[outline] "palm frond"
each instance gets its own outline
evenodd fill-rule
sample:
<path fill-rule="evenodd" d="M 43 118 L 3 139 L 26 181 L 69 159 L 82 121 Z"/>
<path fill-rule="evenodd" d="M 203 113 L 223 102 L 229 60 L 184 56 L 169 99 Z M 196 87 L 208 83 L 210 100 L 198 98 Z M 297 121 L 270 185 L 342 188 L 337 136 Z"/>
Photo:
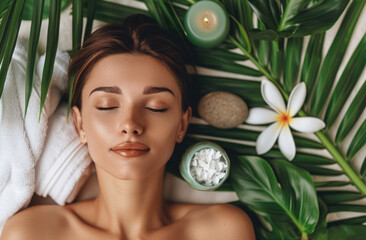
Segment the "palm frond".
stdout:
<path fill-rule="evenodd" d="M 1 41 L 0 50 L 0 59 L 1 63 L 0 76 L 0 97 L 1 97 L 3 90 L 8 70 L 16 43 L 20 26 L 22 13 L 25 2 L 25 0 L 20 0 L 18 1 L 13 1 L 11 6 L 8 10 L 6 23 L 2 21 L 2 25 L 6 24 L 3 37 Z"/>
<path fill-rule="evenodd" d="M 49 21 L 46 52 L 45 60 L 45 64 L 43 70 L 41 86 L 41 93 L 40 108 L 42 111 L 45 100 L 47 96 L 48 89 L 51 81 L 54 64 L 57 50 L 59 35 L 60 18 L 61 8 L 61 0 L 54 0 L 56 1 L 51 1 L 50 6 Z M 41 110 L 39 113 L 39 119 L 41 116 Z"/>
<path fill-rule="evenodd" d="M 32 92 L 33 84 L 33 80 L 37 57 L 38 45 L 40 34 L 42 18 L 44 6 L 44 0 L 35 0 L 34 2 L 32 20 L 31 30 L 29 40 L 28 54 L 27 65 L 26 79 L 25 92 L 26 92 L 25 99 L 25 115 L 26 115 L 30 98 Z"/>
<path fill-rule="evenodd" d="M 324 107 L 325 102 L 328 97 L 328 92 L 331 88 L 334 80 L 338 71 L 340 65 L 342 61 L 351 37 L 351 35 L 354 30 L 355 26 L 365 4 L 365 1 L 359 0 L 353 0 L 350 5 L 339 29 L 335 36 L 334 40 L 324 60 L 322 65 L 317 79 L 313 90 L 314 92 L 313 97 L 311 103 L 310 114 L 318 117 Z"/>

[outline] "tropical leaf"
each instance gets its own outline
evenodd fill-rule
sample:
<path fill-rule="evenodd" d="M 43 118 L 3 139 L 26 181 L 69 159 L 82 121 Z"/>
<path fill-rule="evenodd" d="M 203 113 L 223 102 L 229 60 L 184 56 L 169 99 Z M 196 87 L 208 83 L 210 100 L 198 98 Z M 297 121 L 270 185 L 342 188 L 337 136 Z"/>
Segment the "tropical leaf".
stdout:
<path fill-rule="evenodd" d="M 84 41 L 90 36 L 92 29 L 93 21 L 95 17 L 96 5 L 97 0 L 90 0 L 86 2 L 87 4 L 87 19 L 84 36 Z M 84 3 L 82 4 L 85 4 L 85 0 Z"/>
<path fill-rule="evenodd" d="M 343 191 L 337 190 L 335 191 L 318 191 L 318 195 L 325 203 L 329 204 L 333 204 L 343 202 L 354 201 L 362 199 L 363 197 L 359 192 L 351 191 Z"/>
<path fill-rule="evenodd" d="M 44 0 L 35 0 L 34 2 L 31 29 L 29 40 L 28 52 L 27 67 L 26 73 L 25 96 L 25 115 L 26 115 L 28 107 L 30 97 L 32 92 L 33 84 L 33 80 L 36 63 L 38 46 L 42 20 L 42 16 L 44 7 Z"/>
<path fill-rule="evenodd" d="M 320 176 L 339 176 L 344 174 L 342 171 L 329 168 L 316 166 L 311 164 L 295 163 L 297 167 L 301 168 L 309 172 L 313 175 Z"/>
<path fill-rule="evenodd" d="M 199 66 L 214 69 L 226 72 L 235 73 L 244 75 L 249 76 L 253 76 L 258 77 L 264 75 L 259 71 L 257 70 L 247 66 L 236 63 L 217 62 L 214 58 L 213 60 L 209 62 L 207 58 L 202 59 L 198 57 L 197 55 L 198 59 L 196 59 L 198 67 Z"/>
<path fill-rule="evenodd" d="M 259 132 L 255 131 L 236 128 L 230 129 L 221 129 L 217 128 L 207 125 L 195 124 L 191 124 L 189 131 L 191 133 L 204 135 L 208 135 L 225 138 L 248 141 L 254 141 L 258 138 Z M 313 148 L 322 149 L 323 147 L 322 145 L 317 142 L 298 136 L 294 136 L 294 139 L 298 147 L 309 148 Z"/>
<path fill-rule="evenodd" d="M 347 153 L 347 157 L 350 159 L 352 159 L 355 155 L 366 143 L 366 118 L 356 132 L 356 134 L 353 139 L 348 149 Z M 361 168 L 361 175 L 365 175 L 365 171 L 362 170 L 366 168 L 364 166 L 363 168 Z M 366 167 L 365 161 L 363 165 L 363 166 L 365 165 Z"/>
<path fill-rule="evenodd" d="M 245 31 L 248 31 L 253 28 L 253 13 L 251 10 L 247 0 L 226 0 L 221 2 L 225 5 L 225 7 L 238 22 L 244 27 Z"/>
<path fill-rule="evenodd" d="M 315 190 L 311 177 L 308 173 L 283 160 L 275 160 L 271 161 L 274 171 L 271 167 L 264 159 L 253 156 L 241 156 L 234 160 L 231 176 L 231 180 L 234 188 L 240 200 L 256 212 L 273 220 L 273 224 L 286 232 L 290 229 L 283 229 L 284 225 L 294 225 L 304 234 L 309 234 L 313 232 L 318 221 L 319 213 Z"/>
<path fill-rule="evenodd" d="M 283 81 L 284 83 L 284 89 L 288 92 L 290 92 L 294 87 L 296 83 L 300 65 L 301 55 L 303 40 L 302 38 L 290 38 L 292 39 L 288 39 L 285 52 L 285 65 Z"/>
<path fill-rule="evenodd" d="M 157 0 L 143 0 L 152 16 L 162 28 L 169 29 L 166 19 L 164 17 L 164 13 L 162 9 L 161 9 L 156 1 Z"/>
<path fill-rule="evenodd" d="M 321 1 L 310 1 L 312 2 L 309 6 L 309 8 L 307 8 L 302 11 L 288 22 L 289 25 L 298 26 L 294 35 L 294 37 L 299 37 L 327 30 L 334 25 L 334 24 L 341 15 L 344 10 L 348 4 L 350 0 L 325 0 Z"/>
<path fill-rule="evenodd" d="M 277 29 L 277 27 L 280 21 L 280 7 L 278 3 L 278 1 L 266 0 L 248 0 L 249 3 L 253 11 L 262 22 L 263 22 L 267 29 Z"/>
<path fill-rule="evenodd" d="M 251 43 L 250 43 L 248 35 L 245 29 L 242 24 L 231 15 L 230 16 L 231 18 L 235 24 L 234 24 L 237 28 L 237 29 L 239 40 L 243 45 L 247 52 L 250 54 L 251 52 L 252 46 L 251 48 Z"/>
<path fill-rule="evenodd" d="M 270 63 L 271 76 L 278 81 L 282 74 L 282 71 L 284 63 L 284 41 L 281 39 L 277 40 L 279 41 L 272 41 L 271 56 L 271 65 Z"/>
<path fill-rule="evenodd" d="M 352 56 L 348 62 L 333 92 L 329 103 L 327 109 L 324 119 L 326 123 L 328 129 L 330 129 L 342 108 L 346 100 L 350 94 L 357 82 L 362 72 L 365 67 L 366 59 L 366 33 L 361 40 L 357 47 L 354 51 Z"/>
<path fill-rule="evenodd" d="M 254 39 L 261 40 L 267 40 L 271 41 L 273 40 L 277 40 L 279 39 L 279 35 L 273 30 L 269 29 L 264 30 L 256 29 L 251 29 L 249 32 L 249 36 Z M 260 21 L 259 19 L 258 21 Z"/>
<path fill-rule="evenodd" d="M 6 48 L 6 44 L 7 44 L 10 33 L 10 25 L 12 14 L 12 13 L 14 10 L 15 3 L 14 1 L 10 2 L 9 0 L 8 4 L 4 5 L 1 14 L 2 14 L 1 18 L 0 27 L 0 36 L 2 36 L 0 40 L 0 63 L 2 63 L 4 56 L 4 55 Z M 3 84 L 1 81 L 2 81 L 0 78 L 0 84 L 4 85 Z M 0 95 L 1 97 L 1 93 Z"/>
<path fill-rule="evenodd" d="M 283 31 L 291 28 L 295 28 L 294 24 L 293 23 L 292 24 L 290 20 L 294 18 L 308 5 L 310 1 L 308 0 L 288 0 L 287 2 L 286 0 L 286 5 L 284 8 L 278 28 L 279 31 Z"/>
<path fill-rule="evenodd" d="M 329 213 L 340 212 L 366 212 L 366 206 L 362 205 L 350 204 L 329 204 L 328 207 L 328 211 Z"/>
<path fill-rule="evenodd" d="M 318 223 L 313 234 L 311 234 L 310 239 L 315 240 L 328 240 L 328 236 L 327 223 L 326 219 L 327 217 L 327 207 L 325 203 L 320 199 L 318 197 L 319 211 L 319 218 Z"/>
<path fill-rule="evenodd" d="M 269 41 L 265 40 L 262 40 L 258 41 L 258 57 L 259 63 L 263 66 L 267 66 L 269 62 L 270 48 Z M 258 21 L 258 25 L 260 29 L 264 30 L 265 27 L 264 26 L 260 21 L 259 19 Z M 273 40 L 272 38 L 271 40 Z"/>
<path fill-rule="evenodd" d="M 3 16 L 6 9 L 10 7 L 8 6 L 11 6 L 11 0 L 4 0 L 0 2 L 0 23 L 2 20 Z M 1 37 L 2 35 L 2 34 L 0 35 Z"/>
<path fill-rule="evenodd" d="M 55 0 L 51 2 L 50 6 L 49 21 L 46 52 L 44 69 L 43 70 L 41 88 L 41 94 L 40 109 L 42 109 L 46 98 L 49 86 L 51 81 L 54 64 L 55 59 L 56 55 L 59 36 L 59 32 L 61 7 L 61 0 Z M 41 116 L 41 110 L 39 113 L 39 119 Z"/>
<path fill-rule="evenodd" d="M 320 181 L 318 182 L 314 182 L 316 188 L 317 186 L 317 188 L 324 187 L 341 187 L 346 186 L 352 183 L 348 182 L 340 181 Z"/>
<path fill-rule="evenodd" d="M 117 3 L 100 0 L 94 0 L 96 1 L 95 10 L 95 19 L 106 22 L 115 22 L 122 23 L 127 16 L 134 14 L 144 14 L 150 16 L 151 16 L 151 13 L 145 10 L 133 8 L 134 7 L 119 4 Z M 84 15 L 88 14 L 89 5 L 89 1 L 85 0 L 83 1 L 84 11 Z"/>
<path fill-rule="evenodd" d="M 366 104 L 366 82 L 365 80 L 362 86 L 356 95 L 350 106 L 345 114 L 339 127 L 336 135 L 335 142 L 339 145 L 345 138 L 349 133 L 349 131 L 353 128 L 354 124 L 361 115 L 365 108 Z"/>
<path fill-rule="evenodd" d="M 241 54 L 218 48 L 210 49 L 212 50 L 208 51 L 204 49 L 198 48 L 194 48 L 194 52 L 199 58 L 203 60 L 204 59 L 208 60 L 213 59 L 216 61 L 223 61 L 233 63 L 235 63 L 235 61 L 242 61 L 247 60 L 247 57 L 246 57 Z"/>
<path fill-rule="evenodd" d="M 304 59 L 302 65 L 301 73 L 301 77 L 300 81 L 305 83 L 307 88 L 307 94 L 312 91 L 313 85 L 317 76 L 321 64 L 322 56 L 323 44 L 324 42 L 325 32 L 321 32 L 323 33 L 318 33 L 311 36 L 308 43 L 307 48 Z"/>
<path fill-rule="evenodd" d="M 8 69 L 10 64 L 18 35 L 19 30 L 21 21 L 21 16 L 24 6 L 25 0 L 21 0 L 17 1 L 13 1 L 12 6 L 8 9 L 9 13 L 8 17 L 11 17 L 6 22 L 6 27 L 4 33 L 6 32 L 5 37 L 1 39 L 0 52 L 1 69 L 0 70 L 0 97 L 1 97 L 5 82 L 7 74 Z"/>
<path fill-rule="evenodd" d="M 78 0 L 73 0 L 72 22 L 72 46 L 73 52 L 77 51 L 81 46 L 82 37 L 83 21 L 83 12 L 82 1 Z"/>
<path fill-rule="evenodd" d="M 33 22 L 33 12 L 35 11 L 34 6 L 35 8 L 35 3 L 33 3 L 39 0 L 26 0 L 22 17 L 23 20 L 32 20 Z M 42 15 L 41 16 L 42 19 L 48 19 L 49 17 L 50 2 L 54 0 L 45 0 L 44 3 L 44 10 Z M 61 3 L 61 11 L 65 10 L 70 4 L 72 0 L 62 0 Z"/>
<path fill-rule="evenodd" d="M 324 60 L 322 65 L 317 79 L 315 83 L 314 91 L 313 96 L 311 103 L 311 107 L 310 112 L 312 116 L 318 116 L 323 108 L 326 100 L 329 95 L 328 92 L 331 87 L 336 76 L 338 70 L 343 58 L 351 37 L 353 30 L 365 4 L 365 1 L 361 0 L 354 0 L 350 5 L 346 14 L 329 50 Z"/>
<path fill-rule="evenodd" d="M 329 239 L 336 240 L 343 240 L 347 239 L 358 240 L 364 240 L 364 239 L 366 235 L 366 226 L 360 225 L 343 225 L 339 226 L 329 227 L 328 232 Z"/>
<path fill-rule="evenodd" d="M 362 224 L 366 222 L 366 216 L 358 216 L 360 217 L 355 217 L 339 220 L 329 222 L 328 225 L 329 227 L 343 225 L 358 225 Z"/>
<path fill-rule="evenodd" d="M 363 162 L 360 170 L 360 174 L 363 179 L 365 179 L 366 175 L 366 156 L 363 160 Z"/>
<path fill-rule="evenodd" d="M 290 0 L 282 1 L 260 0 L 248 0 L 253 10 L 265 25 L 267 29 L 276 30 L 279 35 L 285 38 L 294 36 L 296 37 L 300 37 L 329 29 L 337 20 L 348 4 L 349 0 L 325 0 L 316 2 L 308 0 Z"/>

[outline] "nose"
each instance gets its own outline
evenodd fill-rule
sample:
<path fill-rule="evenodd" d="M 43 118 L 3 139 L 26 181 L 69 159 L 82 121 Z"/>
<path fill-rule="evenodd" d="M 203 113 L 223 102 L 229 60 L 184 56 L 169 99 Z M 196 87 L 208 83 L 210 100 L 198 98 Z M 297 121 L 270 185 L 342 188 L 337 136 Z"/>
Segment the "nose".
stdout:
<path fill-rule="evenodd" d="M 135 135 L 140 135 L 144 132 L 144 128 L 142 122 L 142 120 L 138 113 L 138 111 L 132 108 L 128 109 L 125 109 L 125 111 L 123 111 L 123 114 L 122 119 L 120 125 L 120 131 L 122 134 Z"/>

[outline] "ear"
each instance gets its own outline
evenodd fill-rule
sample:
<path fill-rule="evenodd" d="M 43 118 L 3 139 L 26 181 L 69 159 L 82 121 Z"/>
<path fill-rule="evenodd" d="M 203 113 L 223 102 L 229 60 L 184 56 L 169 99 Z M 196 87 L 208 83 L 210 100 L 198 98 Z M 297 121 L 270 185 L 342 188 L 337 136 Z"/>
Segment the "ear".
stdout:
<path fill-rule="evenodd" d="M 181 143 L 182 142 L 185 135 L 190 121 L 192 116 L 192 111 L 191 107 L 188 107 L 186 111 L 183 114 L 181 119 L 180 128 L 178 132 L 176 143 Z"/>
<path fill-rule="evenodd" d="M 75 127 L 79 136 L 80 140 L 83 144 L 87 143 L 86 135 L 85 132 L 83 128 L 82 118 L 81 113 L 78 107 L 74 106 L 72 108 L 73 114 L 73 118 Z"/>

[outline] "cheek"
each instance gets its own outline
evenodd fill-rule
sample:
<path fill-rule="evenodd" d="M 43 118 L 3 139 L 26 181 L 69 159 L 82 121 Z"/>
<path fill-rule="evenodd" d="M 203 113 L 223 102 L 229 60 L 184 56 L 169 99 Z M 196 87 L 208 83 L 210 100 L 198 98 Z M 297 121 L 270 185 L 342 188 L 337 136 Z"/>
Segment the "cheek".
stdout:
<path fill-rule="evenodd" d="M 169 116 L 165 121 L 160 120 L 156 122 L 154 127 L 151 126 L 150 130 L 151 130 L 149 135 L 158 146 L 156 147 L 159 149 L 160 153 L 165 155 L 164 160 L 167 156 L 166 160 L 168 160 L 174 149 L 176 141 L 177 134 L 179 130 L 180 123 L 178 118 L 175 116 L 179 116 L 177 114 Z"/>
<path fill-rule="evenodd" d="M 115 120 L 111 117 L 109 118 L 105 116 L 99 115 L 88 114 L 86 119 L 84 121 L 84 127 L 86 134 L 89 151 L 92 158 L 98 156 L 101 151 L 98 150 L 105 150 L 109 148 L 111 144 L 108 141 L 112 135 L 112 134 L 116 132 L 115 127 Z"/>

